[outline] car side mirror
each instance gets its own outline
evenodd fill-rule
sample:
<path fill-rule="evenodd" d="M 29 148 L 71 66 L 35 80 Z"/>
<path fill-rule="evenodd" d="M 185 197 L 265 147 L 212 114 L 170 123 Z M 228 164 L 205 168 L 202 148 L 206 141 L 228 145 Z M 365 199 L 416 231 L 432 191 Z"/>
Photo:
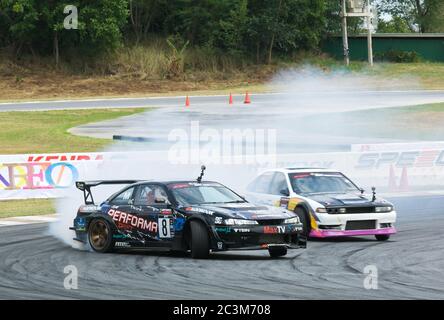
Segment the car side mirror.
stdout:
<path fill-rule="evenodd" d="M 287 196 L 287 198 L 290 194 L 288 188 L 287 188 L 280 190 L 280 194 L 284 196 Z"/>
<path fill-rule="evenodd" d="M 358 189 L 360 190 L 361 194 L 364 194 L 365 190 L 362 188 Z"/>

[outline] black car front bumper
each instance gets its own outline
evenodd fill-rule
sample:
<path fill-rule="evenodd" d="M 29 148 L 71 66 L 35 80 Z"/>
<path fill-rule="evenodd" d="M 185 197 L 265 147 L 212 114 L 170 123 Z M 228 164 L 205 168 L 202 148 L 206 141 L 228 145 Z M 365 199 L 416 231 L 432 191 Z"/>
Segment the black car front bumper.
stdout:
<path fill-rule="evenodd" d="M 265 226 L 261 225 L 235 226 L 229 226 L 221 225 L 212 227 L 213 238 L 212 241 L 212 251 L 238 250 L 250 250 L 267 249 L 274 246 L 283 246 L 289 249 L 307 248 L 307 238 L 301 234 L 302 230 L 302 224 L 288 224 L 286 225 L 273 225 Z"/>

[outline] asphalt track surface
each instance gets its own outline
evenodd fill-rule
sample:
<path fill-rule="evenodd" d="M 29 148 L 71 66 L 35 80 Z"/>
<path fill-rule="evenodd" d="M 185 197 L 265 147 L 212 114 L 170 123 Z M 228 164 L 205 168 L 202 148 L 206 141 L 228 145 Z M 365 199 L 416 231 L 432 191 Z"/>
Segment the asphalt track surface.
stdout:
<path fill-rule="evenodd" d="M 305 105 L 309 105 L 315 95 L 318 100 L 324 96 L 326 102 L 331 102 L 332 98 L 340 96 L 343 103 L 355 106 L 357 101 L 362 106 L 374 106 L 381 105 L 386 106 L 390 105 L 397 106 L 439 102 L 444 101 L 444 91 L 436 90 L 391 90 L 387 91 L 381 90 L 366 91 L 363 90 L 352 93 L 350 91 L 342 92 L 338 91 L 332 92 L 318 92 L 314 91 L 254 94 L 252 96 L 253 103 L 262 104 L 275 103 L 276 101 L 289 100 L 293 101 L 296 99 Z M 104 99 L 69 100 L 49 101 L 17 102 L 6 102 L 0 103 L 0 111 L 34 111 L 57 110 L 101 108 L 124 108 L 147 107 L 177 107 L 184 106 L 185 101 L 185 97 L 181 96 L 173 97 L 118 98 Z M 228 101 L 227 95 L 215 95 L 211 96 L 190 96 L 192 106 L 226 106 Z M 243 96 L 239 95 L 234 95 L 235 102 L 243 101 Z M 343 94 L 347 94 L 347 98 L 344 99 Z"/>
<path fill-rule="evenodd" d="M 240 251 L 212 254 L 209 260 L 194 260 L 187 256 L 180 257 L 158 252 L 133 252 L 101 254 L 73 249 L 47 234 L 48 224 L 43 224 L 0 228 L 0 299 L 265 299 L 444 299 L 444 279 L 441 274 L 444 269 L 444 243 L 441 238 L 444 219 L 442 204 L 443 198 L 436 196 L 390 199 L 398 206 L 399 220 L 397 227 L 399 232 L 387 242 L 378 242 L 371 237 L 310 241 L 307 249 L 293 250 L 284 258 L 270 260 L 267 251 Z M 64 267 L 71 264 L 77 267 L 79 275 L 77 290 L 64 290 Z M 378 290 L 369 290 L 364 287 L 364 268 L 369 265 L 377 266 L 378 273 Z"/>

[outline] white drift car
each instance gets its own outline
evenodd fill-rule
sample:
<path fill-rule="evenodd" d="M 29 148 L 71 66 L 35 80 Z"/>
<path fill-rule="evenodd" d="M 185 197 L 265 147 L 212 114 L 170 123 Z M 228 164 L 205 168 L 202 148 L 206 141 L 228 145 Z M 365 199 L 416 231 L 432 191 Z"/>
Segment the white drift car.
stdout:
<path fill-rule="evenodd" d="M 264 172 L 253 180 L 247 187 L 247 198 L 254 203 L 271 204 L 283 207 L 295 212 L 299 217 L 303 225 L 305 235 L 314 238 L 322 238 L 342 236 L 361 236 L 374 235 L 378 241 L 388 240 L 391 234 L 397 233 L 394 225 L 396 218 L 396 212 L 392 204 L 376 196 L 375 192 L 370 196 L 366 196 L 363 190 L 357 187 L 353 182 L 340 172 L 326 169 L 296 168 L 285 168 Z"/>

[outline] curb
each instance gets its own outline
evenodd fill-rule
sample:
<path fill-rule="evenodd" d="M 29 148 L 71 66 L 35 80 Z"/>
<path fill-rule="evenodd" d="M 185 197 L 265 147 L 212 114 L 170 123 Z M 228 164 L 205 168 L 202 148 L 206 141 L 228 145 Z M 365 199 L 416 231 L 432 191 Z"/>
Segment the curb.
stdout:
<path fill-rule="evenodd" d="M 0 227 L 8 226 L 25 225 L 32 224 L 47 223 L 57 221 L 57 215 L 52 214 L 54 215 L 31 216 L 24 216 L 12 217 L 4 218 L 0 219 Z"/>

